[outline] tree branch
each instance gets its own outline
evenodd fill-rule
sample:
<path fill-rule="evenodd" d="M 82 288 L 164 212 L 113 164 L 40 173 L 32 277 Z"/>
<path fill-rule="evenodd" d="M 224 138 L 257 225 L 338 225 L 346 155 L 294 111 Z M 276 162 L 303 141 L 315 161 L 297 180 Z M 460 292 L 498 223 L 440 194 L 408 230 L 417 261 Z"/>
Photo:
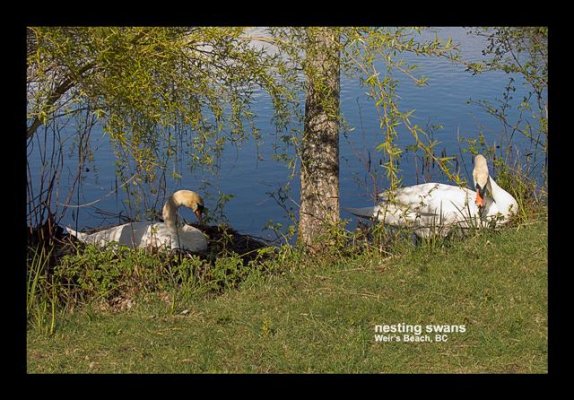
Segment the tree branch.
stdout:
<path fill-rule="evenodd" d="M 72 88 L 77 81 L 72 77 L 68 77 L 62 81 L 49 97 L 45 105 L 45 108 L 51 107 L 53 105 L 71 88 Z M 27 128 L 26 137 L 27 140 L 31 138 L 42 124 L 41 119 L 37 116 L 36 116 L 31 126 Z M 91 62 L 82 67 L 78 72 L 78 76 L 80 76 L 94 66 L 96 62 Z"/>

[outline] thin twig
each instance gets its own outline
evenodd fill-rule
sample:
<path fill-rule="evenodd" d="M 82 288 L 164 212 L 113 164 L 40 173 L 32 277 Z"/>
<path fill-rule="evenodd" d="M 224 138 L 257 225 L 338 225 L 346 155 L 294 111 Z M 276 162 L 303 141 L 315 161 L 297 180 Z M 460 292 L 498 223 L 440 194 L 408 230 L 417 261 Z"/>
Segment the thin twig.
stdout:
<path fill-rule="evenodd" d="M 133 176 L 128 179 L 128 180 L 118 187 L 114 189 L 99 199 L 91 202 L 79 205 L 66 204 L 58 203 L 57 204 L 64 207 L 75 208 L 89 207 L 101 201 L 105 198 L 115 193 L 121 188 L 125 186 L 133 180 L 137 175 L 138 174 L 134 174 Z"/>

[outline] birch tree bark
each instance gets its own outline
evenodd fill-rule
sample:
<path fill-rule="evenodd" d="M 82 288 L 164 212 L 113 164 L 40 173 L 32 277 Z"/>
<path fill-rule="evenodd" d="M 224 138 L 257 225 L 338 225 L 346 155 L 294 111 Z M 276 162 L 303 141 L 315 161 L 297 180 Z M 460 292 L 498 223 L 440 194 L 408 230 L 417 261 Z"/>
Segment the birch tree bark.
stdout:
<path fill-rule="evenodd" d="M 301 202 L 299 226 L 299 241 L 312 249 L 320 247 L 322 237 L 328 228 L 339 222 L 339 117 L 340 73 L 339 28 L 319 28 L 315 27 L 306 29 L 307 37 L 306 57 L 304 68 L 307 80 L 304 128 L 301 151 Z"/>

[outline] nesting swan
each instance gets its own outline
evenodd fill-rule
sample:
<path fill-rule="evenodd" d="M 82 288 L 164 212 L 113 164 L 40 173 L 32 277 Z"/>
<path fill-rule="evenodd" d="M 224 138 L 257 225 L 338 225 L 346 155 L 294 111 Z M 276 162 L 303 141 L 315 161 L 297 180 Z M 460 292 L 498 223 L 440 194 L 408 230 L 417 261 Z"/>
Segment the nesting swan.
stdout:
<path fill-rule="evenodd" d="M 373 207 L 357 208 L 346 208 L 351 213 L 361 217 L 374 218 L 386 225 L 413 228 L 416 235 L 423 238 L 435 235 L 445 236 L 454 228 L 460 228 L 481 227 L 492 223 L 503 224 L 517 211 L 518 205 L 514 197 L 499 186 L 489 174 L 487 163 L 485 157 L 479 154 L 474 159 L 473 179 L 476 192 L 466 188 L 436 183 L 426 183 L 384 192 L 378 195 L 384 201 Z"/>
<path fill-rule="evenodd" d="M 185 190 L 179 190 L 172 194 L 166 202 L 162 211 L 164 223 L 136 222 L 128 223 L 89 234 L 78 232 L 66 226 L 68 233 L 77 237 L 80 241 L 103 246 L 111 242 L 117 242 L 122 245 L 134 248 L 158 248 L 165 247 L 169 249 L 183 249 L 193 251 L 205 251 L 208 245 L 206 234 L 190 225 L 177 226 L 177 211 L 180 206 L 188 207 L 193 211 L 200 222 L 204 208 L 201 196 L 193 191 Z"/>

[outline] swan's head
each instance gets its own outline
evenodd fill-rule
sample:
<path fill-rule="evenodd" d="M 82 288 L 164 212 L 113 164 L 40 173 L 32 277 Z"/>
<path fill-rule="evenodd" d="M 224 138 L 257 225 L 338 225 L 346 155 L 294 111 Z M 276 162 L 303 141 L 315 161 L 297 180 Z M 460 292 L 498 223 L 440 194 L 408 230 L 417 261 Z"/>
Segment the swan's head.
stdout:
<path fill-rule="evenodd" d="M 474 157 L 474 161 L 473 178 L 476 191 L 477 195 L 475 201 L 476 205 L 481 208 L 485 206 L 486 202 L 485 198 L 486 190 L 487 185 L 489 177 L 489 173 L 486 158 L 480 154 L 479 154 Z"/>
<path fill-rule="evenodd" d="M 171 219 L 172 217 L 170 212 L 171 208 L 167 205 L 171 202 L 177 207 L 184 206 L 189 208 L 193 211 L 197 218 L 200 224 L 202 223 L 202 217 L 205 210 L 203 198 L 198 194 L 192 191 L 188 190 L 179 190 L 174 193 L 166 204 L 166 207 L 164 207 L 164 214 L 169 214 L 168 218 Z M 166 215 L 164 215 L 164 220 L 166 219 Z"/>

